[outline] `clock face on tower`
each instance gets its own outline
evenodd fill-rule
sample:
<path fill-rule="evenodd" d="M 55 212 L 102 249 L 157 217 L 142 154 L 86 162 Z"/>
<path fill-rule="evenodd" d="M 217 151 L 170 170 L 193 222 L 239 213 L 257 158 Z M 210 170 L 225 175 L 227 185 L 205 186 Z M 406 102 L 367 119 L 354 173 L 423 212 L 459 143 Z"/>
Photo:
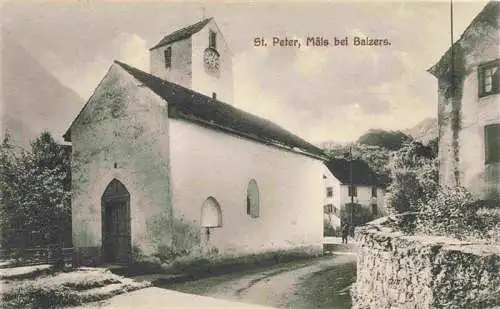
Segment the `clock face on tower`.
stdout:
<path fill-rule="evenodd" d="M 215 73 L 215 74 L 219 73 L 220 62 L 219 58 L 220 58 L 219 54 L 215 49 L 211 48 L 207 48 L 204 52 L 203 59 L 204 65 L 207 71 L 211 73 Z"/>

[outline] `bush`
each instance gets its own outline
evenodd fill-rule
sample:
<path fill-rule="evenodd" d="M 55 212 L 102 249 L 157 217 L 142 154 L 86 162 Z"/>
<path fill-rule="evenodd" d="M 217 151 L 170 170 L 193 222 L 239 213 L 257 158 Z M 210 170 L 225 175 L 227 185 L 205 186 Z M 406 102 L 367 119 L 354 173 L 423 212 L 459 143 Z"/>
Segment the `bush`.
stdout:
<path fill-rule="evenodd" d="M 416 226 L 418 231 L 427 234 L 446 236 L 464 240 L 475 240 L 490 239 L 498 234 L 491 232 L 498 231 L 499 218 L 498 211 L 494 214 L 498 204 L 491 204 L 491 202 L 477 200 L 473 195 L 464 188 L 458 187 L 456 188 L 443 188 L 439 190 L 436 196 L 425 203 L 420 204 L 420 213 L 417 218 Z"/>
<path fill-rule="evenodd" d="M 196 250 L 196 248 L 200 246 L 201 242 L 201 237 L 200 228 L 193 223 L 183 219 L 173 219 L 173 241 L 172 245 L 173 252 L 171 253 L 174 258 L 179 256 L 183 256 L 191 254 L 191 252 Z"/>
<path fill-rule="evenodd" d="M 201 239 L 200 228 L 193 223 L 180 219 L 174 218 L 172 222 L 167 214 L 160 214 L 150 219 L 148 225 L 155 244 L 155 248 L 154 259 L 160 263 L 169 263 L 180 257 L 190 255 L 200 247 Z M 143 256 L 138 248 L 133 250 L 137 261 L 143 261 L 153 262 L 150 258 Z M 169 227 L 171 227 L 171 233 L 165 233 L 165 228 Z"/>
<path fill-rule="evenodd" d="M 352 226 L 359 226 L 364 224 L 374 219 L 375 219 L 370 209 L 359 204 L 353 204 L 348 203 L 340 210 L 341 224 L 347 223 L 351 224 L 351 208 L 352 210 Z"/>
<path fill-rule="evenodd" d="M 497 200 L 495 208 L 481 207 L 477 212 L 478 219 L 482 227 L 484 232 L 483 237 L 494 242 L 500 243 L 500 204 Z"/>
<path fill-rule="evenodd" d="M 424 155 L 426 153 L 421 150 L 421 144 L 412 142 L 406 145 L 394 154 L 391 164 L 391 172 L 392 182 L 388 189 L 389 191 L 387 202 L 389 210 L 392 214 L 399 214 L 411 211 L 418 211 L 419 205 L 423 202 L 434 197 L 438 189 L 438 172 L 437 161 Z"/>
<path fill-rule="evenodd" d="M 433 156 L 431 151 L 426 149 L 422 144 L 416 142 L 412 142 L 405 145 L 393 155 L 391 166 L 391 174 L 392 182 L 388 189 L 389 193 L 387 194 L 386 201 L 388 212 L 392 215 L 396 215 L 406 213 L 411 213 L 420 211 L 420 205 L 426 204 L 428 200 L 433 199 L 438 191 L 438 170 L 437 161 Z M 408 233 L 413 233 L 416 225 L 416 215 L 396 216 L 399 228 Z"/>
<path fill-rule="evenodd" d="M 341 235 L 341 231 L 340 227 L 335 228 L 330 225 L 331 224 L 325 223 L 324 222 L 324 226 L 323 235 L 325 236 L 336 237 L 340 237 Z"/>

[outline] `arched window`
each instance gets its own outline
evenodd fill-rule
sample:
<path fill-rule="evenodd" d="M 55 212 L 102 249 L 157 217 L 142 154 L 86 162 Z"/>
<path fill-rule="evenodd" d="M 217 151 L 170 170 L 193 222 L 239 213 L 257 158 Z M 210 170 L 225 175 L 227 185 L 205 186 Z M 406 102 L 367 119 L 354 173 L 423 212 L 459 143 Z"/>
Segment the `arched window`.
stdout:
<path fill-rule="evenodd" d="M 246 202 L 247 210 L 247 214 L 252 217 L 256 218 L 260 216 L 260 209 L 259 192 L 258 187 L 256 181 L 252 179 L 249 183 L 247 189 L 247 204 Z"/>
<path fill-rule="evenodd" d="M 222 214 L 221 209 L 216 199 L 212 197 L 208 197 L 202 205 L 201 224 L 202 227 L 222 227 Z"/>

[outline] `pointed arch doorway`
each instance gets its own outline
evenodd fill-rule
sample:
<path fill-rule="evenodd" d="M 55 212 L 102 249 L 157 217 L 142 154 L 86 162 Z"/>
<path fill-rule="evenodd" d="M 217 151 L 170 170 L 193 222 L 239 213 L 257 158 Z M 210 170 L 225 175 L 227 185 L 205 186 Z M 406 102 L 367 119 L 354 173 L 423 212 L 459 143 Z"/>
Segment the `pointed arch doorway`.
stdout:
<path fill-rule="evenodd" d="M 130 262 L 131 254 L 131 233 L 130 210 L 130 195 L 127 189 L 120 181 L 113 179 L 106 188 L 101 198 L 102 230 L 102 250 L 105 263 L 115 263 L 124 264 Z"/>

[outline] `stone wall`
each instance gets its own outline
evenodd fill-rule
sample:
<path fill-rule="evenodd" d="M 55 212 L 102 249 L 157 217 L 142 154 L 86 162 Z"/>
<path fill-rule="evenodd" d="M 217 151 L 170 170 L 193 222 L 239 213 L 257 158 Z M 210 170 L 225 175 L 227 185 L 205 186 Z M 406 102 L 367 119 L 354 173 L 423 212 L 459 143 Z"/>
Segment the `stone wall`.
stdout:
<path fill-rule="evenodd" d="M 383 218 L 356 230 L 355 237 L 358 243 L 357 280 L 353 288 L 353 308 L 395 308 L 399 309 L 410 308 L 500 308 L 500 279 L 498 275 L 500 266 L 500 246 L 496 244 L 467 243 L 443 237 L 415 236 L 404 235 L 390 227 L 390 219 Z"/>

